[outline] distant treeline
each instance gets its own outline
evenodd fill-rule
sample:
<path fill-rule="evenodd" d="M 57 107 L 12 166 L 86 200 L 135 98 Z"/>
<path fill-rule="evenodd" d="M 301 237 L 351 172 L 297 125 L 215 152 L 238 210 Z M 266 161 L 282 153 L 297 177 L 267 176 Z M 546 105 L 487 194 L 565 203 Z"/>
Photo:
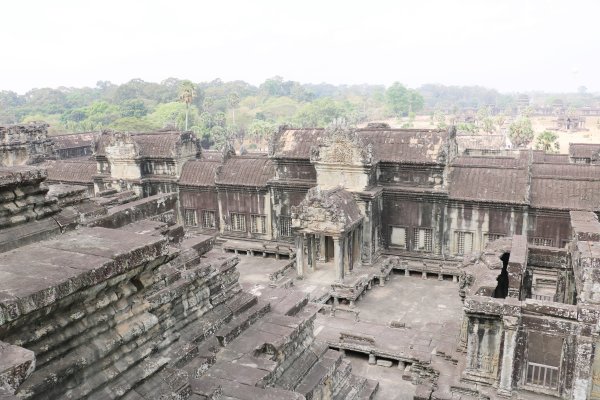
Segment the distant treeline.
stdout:
<path fill-rule="evenodd" d="M 9 91 L 0 91 L 0 123 L 20 123 L 34 121 L 47 121 L 51 126 L 51 133 L 76 132 L 109 129 L 128 131 L 140 131 L 158 129 L 169 126 L 192 130 L 205 140 L 207 145 L 234 137 L 238 139 L 251 138 L 258 143 L 278 125 L 287 124 L 298 126 L 323 126 L 342 118 L 351 124 L 399 117 L 408 127 L 416 114 L 432 114 L 436 111 L 446 113 L 459 113 L 464 110 L 493 106 L 497 109 L 511 111 L 518 102 L 518 94 L 502 94 L 495 90 L 476 86 L 463 87 L 428 84 L 412 90 L 397 82 L 388 88 L 382 85 L 359 85 L 303 84 L 274 77 L 257 86 L 241 81 L 225 82 L 219 79 L 198 83 L 172 78 L 156 83 L 135 79 L 120 85 L 101 80 L 92 88 L 51 88 L 34 89 L 22 95 Z M 534 104 L 549 105 L 558 99 L 569 107 L 596 106 L 599 99 L 583 90 L 573 94 L 528 94 Z"/>

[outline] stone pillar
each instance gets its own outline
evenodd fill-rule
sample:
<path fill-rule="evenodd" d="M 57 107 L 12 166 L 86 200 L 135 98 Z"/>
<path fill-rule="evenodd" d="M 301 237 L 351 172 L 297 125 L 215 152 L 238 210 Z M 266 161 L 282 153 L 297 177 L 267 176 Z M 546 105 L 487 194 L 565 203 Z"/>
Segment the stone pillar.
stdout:
<path fill-rule="evenodd" d="M 350 270 L 349 265 L 350 256 L 349 258 L 350 239 L 350 235 L 346 234 L 344 237 L 343 246 L 343 256 L 344 260 L 343 264 L 345 271 L 349 271 Z"/>
<path fill-rule="evenodd" d="M 336 280 L 341 282 L 344 277 L 344 267 L 343 250 L 342 252 L 343 246 L 343 238 L 333 237 L 334 243 L 334 267 L 336 270 Z"/>
<path fill-rule="evenodd" d="M 326 253 L 326 236 L 324 235 L 320 235 L 320 240 L 319 257 L 319 261 L 326 262 L 327 262 Z"/>
<path fill-rule="evenodd" d="M 593 341 L 591 337 L 581 335 L 577 337 L 576 342 L 575 367 L 573 373 L 573 389 L 572 400 L 580 400 L 589 399 L 588 394 L 591 390 L 592 376 L 592 368 L 594 353 Z"/>
<path fill-rule="evenodd" d="M 522 235 L 526 237 L 527 237 L 528 233 L 529 221 L 528 211 L 526 210 L 525 210 L 522 215 L 523 220 L 521 234 Z"/>
<path fill-rule="evenodd" d="M 358 238 L 357 242 L 358 252 L 357 250 L 358 257 L 357 262 L 359 262 L 363 263 L 363 258 L 362 260 L 363 254 L 363 250 L 364 246 L 363 239 L 363 224 L 360 224 L 357 232 L 358 234 Z"/>
<path fill-rule="evenodd" d="M 467 369 L 472 369 L 476 367 L 476 362 L 479 350 L 479 322 L 476 317 L 472 319 L 473 326 L 472 330 L 469 330 L 469 326 L 471 321 L 468 322 L 467 328 L 467 346 L 466 357 L 467 363 L 466 365 Z M 470 318 L 467 316 L 468 320 Z M 470 333 L 474 333 L 471 335 Z"/>
<path fill-rule="evenodd" d="M 498 393 L 510 397 L 512 394 L 512 379 L 514 364 L 513 366 L 513 361 L 516 345 L 516 333 L 518 325 L 518 317 L 509 317 L 507 316 L 503 318 L 504 338 L 503 354 Z"/>
<path fill-rule="evenodd" d="M 309 252 L 311 253 L 312 268 L 313 272 L 316 268 L 317 264 L 317 236 L 315 235 L 311 235 L 311 244 L 309 248 Z"/>
<path fill-rule="evenodd" d="M 310 234 L 309 234 L 304 237 L 306 237 L 307 253 L 307 264 L 310 271 L 314 271 L 314 263 L 315 263 L 313 251 L 314 239 L 314 235 Z"/>
<path fill-rule="evenodd" d="M 376 358 L 374 354 L 373 353 L 369 353 L 369 357 L 368 364 L 373 365 L 377 364 L 376 363 Z"/>
<path fill-rule="evenodd" d="M 514 235 L 516 233 L 515 230 L 515 213 L 514 208 L 511 207 L 510 227 L 510 236 Z"/>
<path fill-rule="evenodd" d="M 304 252 L 304 238 L 302 234 L 298 234 L 295 238 L 296 254 L 296 259 L 297 273 L 298 277 L 302 278 L 304 274 L 304 261 L 305 257 Z"/>

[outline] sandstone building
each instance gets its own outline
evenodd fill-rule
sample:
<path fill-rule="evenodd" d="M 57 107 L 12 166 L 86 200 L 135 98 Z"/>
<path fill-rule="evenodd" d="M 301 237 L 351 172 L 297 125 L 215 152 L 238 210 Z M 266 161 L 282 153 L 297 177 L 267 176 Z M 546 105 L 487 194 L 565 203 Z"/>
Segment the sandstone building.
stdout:
<path fill-rule="evenodd" d="M 122 133 L 106 132 L 94 136 L 91 156 L 85 146 L 57 157 L 56 147 L 45 137 L 43 125 L 2 128 L 21 141 L 6 140 L 1 191 L 4 199 L 0 240 L 0 389 L 17 398 L 260 398 L 373 398 L 377 383 L 354 374 L 341 352 L 354 351 L 398 365 L 416 386 L 415 399 L 563 398 L 570 399 L 600 398 L 600 363 L 596 353 L 599 315 L 596 242 L 600 241 L 600 173 L 595 150 L 574 143 L 569 155 L 552 155 L 537 151 L 488 150 L 458 139 L 454 130 L 403 130 L 379 124 L 356 130 L 338 126 L 325 129 L 280 129 L 271 140 L 268 154 L 203 151 L 189 132 Z M 456 340 L 442 332 L 425 346 L 419 343 L 419 334 L 402 333 L 408 342 L 407 352 L 384 351 L 377 338 L 349 331 L 322 343 L 313 332 L 315 318 L 327 309 L 334 318 L 336 309 L 348 311 L 377 283 L 383 286 L 394 273 L 453 280 L 464 305 Z M 273 286 L 260 298 L 240 290 L 236 265 L 240 259 L 229 252 L 289 258 L 289 264 L 272 275 Z M 329 291 L 317 302 L 289 285 L 327 267 L 333 272 Z"/>

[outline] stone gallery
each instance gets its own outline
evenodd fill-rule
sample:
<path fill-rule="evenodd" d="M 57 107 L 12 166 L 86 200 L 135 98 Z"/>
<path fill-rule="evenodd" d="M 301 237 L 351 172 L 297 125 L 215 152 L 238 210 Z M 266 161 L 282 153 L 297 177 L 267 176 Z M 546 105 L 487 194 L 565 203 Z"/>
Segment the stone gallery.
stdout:
<path fill-rule="evenodd" d="M 365 128 L 292 129 L 284 126 L 273 136 L 267 154 L 236 151 L 230 146 L 219 152 L 201 149 L 194 133 L 169 130 L 145 133 L 103 132 L 48 138 L 46 124 L 0 126 L 0 399 L 388 399 L 391 388 L 413 399 L 600 399 L 600 356 L 596 356 L 600 318 L 600 166 L 592 161 L 597 150 L 574 144 L 570 155 L 550 155 L 539 151 L 492 148 L 449 130 L 392 129 L 385 124 L 370 124 Z M 419 319 L 398 310 L 424 281 L 432 288 L 415 307 Z M 377 372 L 391 367 L 395 378 L 382 383 Z M 432 299 L 444 303 L 432 312 L 427 305 Z M 262 275 L 269 262 L 277 267 Z"/>

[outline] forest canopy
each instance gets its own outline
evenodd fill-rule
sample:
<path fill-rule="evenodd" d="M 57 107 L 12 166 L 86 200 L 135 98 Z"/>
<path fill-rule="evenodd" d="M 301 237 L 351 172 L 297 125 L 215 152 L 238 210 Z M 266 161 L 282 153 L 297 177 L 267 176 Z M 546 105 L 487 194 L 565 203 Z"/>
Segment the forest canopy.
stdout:
<path fill-rule="evenodd" d="M 66 87 L 33 89 L 23 95 L 10 91 L 0 91 L 0 123 L 24 123 L 34 121 L 45 121 L 51 125 L 51 134 L 111 129 L 123 131 L 141 131 L 172 127 L 192 130 L 201 138 L 206 146 L 221 142 L 232 137 L 252 137 L 257 141 L 269 135 L 280 124 L 302 127 L 324 126 L 339 118 L 353 124 L 392 118 L 407 119 L 407 127 L 416 113 L 432 115 L 456 113 L 466 109 L 478 109 L 491 106 L 503 110 L 514 107 L 518 100 L 518 94 L 502 94 L 495 90 L 476 86 L 450 86 L 427 84 L 415 89 L 408 88 L 399 81 L 389 86 L 364 84 L 360 85 L 304 84 L 275 76 L 256 86 L 243 81 L 226 82 L 219 79 L 197 83 L 172 77 L 159 83 L 134 79 L 120 85 L 105 81 L 98 81 L 95 87 L 71 88 Z M 569 95 L 535 94 L 535 100 L 541 104 L 550 106 L 557 103 L 577 107 L 590 105 L 598 100 L 591 94 L 582 91 Z"/>

